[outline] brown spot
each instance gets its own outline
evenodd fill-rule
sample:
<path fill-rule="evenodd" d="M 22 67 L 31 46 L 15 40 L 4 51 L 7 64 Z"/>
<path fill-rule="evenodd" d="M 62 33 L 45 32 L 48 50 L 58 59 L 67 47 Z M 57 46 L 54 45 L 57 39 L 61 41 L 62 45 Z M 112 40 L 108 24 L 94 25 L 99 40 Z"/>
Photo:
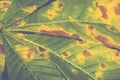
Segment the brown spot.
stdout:
<path fill-rule="evenodd" d="M 47 55 L 44 53 L 40 53 L 41 58 L 42 57 L 45 57 Z"/>
<path fill-rule="evenodd" d="M 4 8 L 9 8 L 10 4 L 11 3 L 8 3 L 4 2 L 3 5 Z"/>
<path fill-rule="evenodd" d="M 12 23 L 16 26 L 23 20 L 21 19 L 19 19 L 15 21 Z"/>
<path fill-rule="evenodd" d="M 63 52 L 63 55 L 66 57 L 68 57 L 68 53 L 67 52 Z"/>
<path fill-rule="evenodd" d="M 82 40 L 82 38 L 81 40 L 77 34 L 72 34 L 72 36 L 66 33 L 67 32 L 59 31 L 51 31 L 41 30 L 40 32 L 44 35 L 52 36 L 61 37 L 72 39 L 79 41 L 81 44 L 84 43 L 86 42 Z"/>
<path fill-rule="evenodd" d="M 91 26 L 88 26 L 88 28 L 90 31 L 94 30 L 93 26 L 89 25 Z"/>
<path fill-rule="evenodd" d="M 103 43 L 103 45 L 112 49 L 114 49 L 120 51 L 120 46 L 119 46 L 116 44 L 110 42 L 109 39 L 101 35 L 99 35 L 95 36 L 96 39 Z"/>
<path fill-rule="evenodd" d="M 100 41 L 105 44 L 107 44 L 109 40 L 107 40 L 109 39 L 101 35 L 97 35 L 99 36 L 96 36 L 96 39 Z"/>
<path fill-rule="evenodd" d="M 99 7 L 99 3 L 97 2 L 95 3 L 96 7 Z"/>
<path fill-rule="evenodd" d="M 59 3 L 58 6 L 59 9 L 62 9 L 63 7 L 63 3 Z"/>
<path fill-rule="evenodd" d="M 112 26 L 108 26 L 110 27 L 107 27 L 110 31 L 114 32 L 118 32 L 118 30 L 114 27 Z"/>
<path fill-rule="evenodd" d="M 87 42 L 79 38 L 80 37 L 76 34 L 72 34 L 71 38 L 79 41 L 80 43 L 80 44 L 85 43 Z"/>
<path fill-rule="evenodd" d="M 116 15 L 120 15 L 120 2 L 115 8 L 114 6 L 114 10 L 116 14 Z"/>
<path fill-rule="evenodd" d="M 102 17 L 105 19 L 108 19 L 107 12 L 106 6 L 105 8 L 103 5 L 99 5 L 98 1 L 97 3 L 96 1 L 96 7 L 98 7 L 102 13 Z"/>
<path fill-rule="evenodd" d="M 4 49 L 2 44 L 0 44 L 0 54 L 4 55 L 5 53 Z"/>
<path fill-rule="evenodd" d="M 104 63 L 100 63 L 100 68 L 103 70 L 107 69 L 106 68 L 106 64 Z"/>
<path fill-rule="evenodd" d="M 81 40 L 82 41 L 77 34 L 72 34 L 72 38 L 76 39 L 77 40 Z"/>
<path fill-rule="evenodd" d="M 40 52 L 44 52 L 46 50 L 44 48 L 40 47 L 39 48 Z"/>
<path fill-rule="evenodd" d="M 45 57 L 44 56 L 43 52 L 42 54 L 40 54 L 41 57 Z"/>
<path fill-rule="evenodd" d="M 108 19 L 107 12 L 106 14 L 107 10 L 104 6 L 100 5 L 102 6 L 99 6 L 99 10 L 100 9 L 102 13 L 102 17 L 105 19 Z"/>
<path fill-rule="evenodd" d="M 92 55 L 89 51 L 85 50 L 84 49 L 83 54 L 85 57 L 90 57 Z"/>
<path fill-rule="evenodd" d="M 120 64 L 120 51 L 116 51 L 113 56 L 113 61 L 115 61 L 115 63 Z"/>
<path fill-rule="evenodd" d="M 48 14 L 49 17 L 53 17 L 53 15 L 52 14 Z"/>
<path fill-rule="evenodd" d="M 66 33 L 62 31 L 50 31 L 42 30 L 40 31 L 42 34 L 54 36 L 64 37 L 68 37 L 70 36 Z"/>
<path fill-rule="evenodd" d="M 32 56 L 33 53 L 34 55 L 34 50 L 32 49 L 28 49 L 27 57 L 29 60 Z"/>
<path fill-rule="evenodd" d="M 115 56 L 120 56 L 120 52 L 118 50 L 116 53 L 115 51 Z"/>

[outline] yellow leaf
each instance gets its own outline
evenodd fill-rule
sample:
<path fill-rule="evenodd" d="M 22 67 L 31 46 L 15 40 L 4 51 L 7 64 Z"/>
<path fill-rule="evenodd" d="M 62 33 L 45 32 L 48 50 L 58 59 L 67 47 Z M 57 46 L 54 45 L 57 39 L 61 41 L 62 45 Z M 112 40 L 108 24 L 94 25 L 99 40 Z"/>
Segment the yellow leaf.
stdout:
<path fill-rule="evenodd" d="M 31 13 L 37 9 L 37 7 L 38 6 L 34 5 L 23 9 L 24 12 Z"/>

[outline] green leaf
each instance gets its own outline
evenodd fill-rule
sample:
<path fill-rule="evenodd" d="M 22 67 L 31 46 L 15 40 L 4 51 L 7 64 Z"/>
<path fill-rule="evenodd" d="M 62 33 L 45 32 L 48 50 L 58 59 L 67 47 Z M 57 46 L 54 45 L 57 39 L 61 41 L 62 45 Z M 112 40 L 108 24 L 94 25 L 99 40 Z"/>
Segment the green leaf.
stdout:
<path fill-rule="evenodd" d="M 8 79 L 5 79 L 6 80 L 46 80 L 81 80 L 79 79 L 86 80 L 119 80 L 120 78 L 119 73 L 120 75 L 120 37 L 119 39 L 120 33 L 120 14 L 119 10 L 120 8 L 119 4 L 119 0 L 107 0 L 105 1 L 97 0 L 43 0 L 45 1 L 39 0 L 1 0 L 0 3 L 0 45 L 4 45 L 4 49 L 7 54 L 1 56 L 1 50 L 0 53 L 0 79 L 2 73 L 2 79 L 4 79 L 4 74 L 8 74 Z M 9 7 L 10 3 L 12 5 Z"/>
<path fill-rule="evenodd" d="M 39 26 L 30 25 L 21 27 L 13 28 L 9 28 L 8 31 L 15 33 L 13 34 L 8 33 L 15 39 L 19 40 L 19 42 L 21 41 L 34 44 L 44 48 L 47 50 L 56 54 L 63 58 L 65 58 L 73 64 L 79 67 L 82 67 L 86 71 L 92 75 L 96 76 L 99 80 L 99 77 L 101 77 L 100 79 L 110 80 L 108 79 L 112 77 L 111 76 L 107 72 L 111 71 L 112 68 L 114 70 L 119 69 L 119 55 L 117 58 L 116 54 L 119 54 L 119 47 L 116 46 L 119 46 L 119 39 L 117 35 L 119 35 L 119 31 L 115 31 L 117 32 L 115 33 L 111 30 L 112 31 L 108 30 L 112 27 L 117 30 L 114 26 L 107 25 L 103 24 L 89 23 L 85 24 L 81 23 L 80 25 L 80 22 L 78 27 L 78 23 L 57 23 L 53 24 L 44 24 Z M 72 24 L 72 26 L 69 26 L 69 31 L 67 28 L 66 29 L 64 25 L 70 25 L 68 24 Z M 90 26 L 97 31 L 92 31 L 88 29 Z M 80 36 L 74 37 L 72 37 L 71 33 L 73 33 Z M 24 35 L 21 38 L 19 35 L 17 36 L 16 34 L 20 34 L 20 33 Z M 82 42 L 84 42 L 85 43 L 80 43 L 79 38 L 81 38 Z M 115 67 L 110 65 L 112 64 L 111 63 L 117 66 Z M 86 33 L 87 31 L 91 31 L 87 34 Z M 109 38 L 112 38 L 114 42 L 110 42 L 113 41 Z M 103 51 L 98 51 L 98 49 L 102 50 Z M 56 28 L 60 29 L 58 30 L 57 32 Z M 107 74 L 110 76 L 107 78 Z M 105 71 L 104 69 L 101 69 L 105 67 Z M 105 53 L 109 53 L 109 55 L 107 54 Z M 117 77 L 113 77 L 114 79 Z M 62 31 L 60 32 L 59 30 L 60 30 Z M 105 41 L 106 39 L 107 41 L 107 42 Z M 73 27 L 74 24 L 74 29 Z M 112 34 L 113 36 L 110 35 Z M 84 41 L 87 40 L 86 42 Z M 44 27 L 42 26 L 44 25 Z M 101 26 L 103 27 L 100 27 Z M 105 29 L 102 29 L 103 28 Z M 80 31 L 81 30 L 83 31 Z M 87 35 L 84 35 L 85 34 Z M 104 74 L 106 75 L 103 75 Z"/>
<path fill-rule="evenodd" d="M 22 80 L 20 79 L 25 80 L 27 79 L 32 80 L 44 79 L 46 80 L 51 79 L 55 80 L 53 79 L 57 80 L 55 79 L 60 80 L 65 80 L 64 78 L 56 67 L 48 61 L 43 58 L 40 57 L 39 54 L 36 54 L 32 57 L 34 57 L 33 59 L 29 61 L 30 60 L 26 61 L 25 59 L 27 58 L 22 58 L 21 55 L 25 53 L 25 52 L 19 54 L 19 52 L 23 52 L 20 49 L 20 47 L 17 48 L 20 50 L 15 51 L 14 47 L 16 44 L 16 43 L 12 38 L 8 37 L 6 37 L 8 38 L 4 37 L 4 46 L 6 53 L 6 63 L 8 71 L 8 74 L 9 80 Z M 22 50 L 24 51 L 24 49 Z"/>
<path fill-rule="evenodd" d="M 61 69 L 62 72 L 66 75 L 67 79 L 68 80 L 97 80 L 95 79 L 83 70 L 77 67 L 73 66 L 73 63 L 71 66 L 71 63 L 69 63 L 64 60 L 58 56 L 57 56 L 53 54 L 49 54 L 50 56 L 50 60 Z M 63 65 L 64 65 L 64 66 L 63 67 Z"/>
<path fill-rule="evenodd" d="M 41 8 L 50 4 L 52 1 L 51 2 L 46 0 L 39 2 L 39 0 L 33 1 L 35 0 L 12 0 L 12 4 L 9 9 L 5 15 L 3 19 L 4 23 L 4 26 L 8 26 L 8 27 L 12 25 L 16 25 L 20 23 L 21 21 L 22 20 L 28 16 L 30 16 L 32 13 L 37 11 L 37 9 Z"/>
<path fill-rule="evenodd" d="M 109 0 L 107 1 L 91 0 L 73 0 L 75 1 L 71 0 L 56 0 L 56 1 L 49 5 L 43 8 L 37 12 L 36 12 L 30 16 L 24 21 L 28 24 L 36 24 L 52 22 L 79 22 L 77 21 L 82 22 L 92 22 L 101 23 L 114 24 L 118 24 L 120 23 L 119 20 L 120 19 L 119 12 L 117 12 L 117 9 L 119 9 L 119 0 L 115 1 L 116 0 L 110 1 Z M 113 9 L 109 9 L 110 6 Z M 115 17 L 117 18 L 114 18 Z"/>
<path fill-rule="evenodd" d="M 88 79 L 94 80 L 94 78 L 93 78 L 88 74 L 83 71 L 85 70 L 82 70 L 78 68 L 77 68 L 71 64 L 65 61 L 63 63 L 63 61 L 61 62 L 59 61 L 63 59 L 62 58 L 56 57 L 55 58 L 59 58 L 57 59 L 59 60 L 55 59 L 54 60 L 54 54 L 53 56 L 50 55 L 51 58 L 49 59 L 53 62 L 51 63 L 54 64 L 53 66 L 50 64 L 44 61 L 46 60 L 43 59 L 35 58 L 29 62 L 24 62 L 24 60 L 19 58 L 20 57 L 19 54 L 13 50 L 13 46 L 15 45 L 15 41 L 14 40 L 14 44 L 10 44 L 11 42 L 12 40 L 13 42 L 12 38 L 8 37 L 4 40 L 6 40 L 5 43 L 9 42 L 8 43 L 10 47 L 11 46 L 12 47 L 7 49 L 5 44 L 5 48 L 6 52 L 10 52 L 7 50 L 11 50 L 12 52 L 12 50 L 14 51 L 10 54 L 11 53 L 6 53 L 6 56 L 9 56 L 7 57 L 6 58 L 7 66 L 11 65 L 10 63 L 12 62 L 13 64 L 14 65 L 10 67 L 6 67 L 8 68 L 8 74 L 9 76 L 13 76 L 14 75 L 14 77 L 11 77 L 13 78 L 9 80 L 14 80 L 19 78 L 20 76 L 23 80 L 26 79 L 30 78 L 30 74 L 31 76 L 33 75 L 32 79 L 33 78 L 35 80 L 40 78 L 41 80 L 42 78 L 47 80 L 48 79 L 55 79 L 60 80 L 58 79 L 63 80 L 61 79 L 65 80 L 63 79 L 72 80 L 76 77 L 76 80 L 80 80 L 80 77 L 83 80 L 87 80 L 85 79 L 90 80 Z M 14 66 L 16 67 L 16 69 L 18 69 L 19 70 L 12 75 L 11 73 L 10 75 L 11 71 L 13 72 L 13 70 L 12 70 Z M 22 75 L 20 75 L 22 68 L 23 70 L 28 70 L 29 74 L 27 74 L 27 71 L 26 71 L 24 75 L 21 74 Z M 51 67 L 55 68 L 54 66 L 58 67 L 58 71 L 59 69 L 62 71 L 58 72 L 55 71 L 57 70 L 49 68 Z M 58 66 L 61 64 L 67 64 L 69 64 L 65 66 L 67 67 Z M 13 57 L 11 61 L 11 58 L 8 57 L 11 56 L 12 54 L 16 55 L 15 54 L 17 55 Z M 13 59 L 16 59 L 14 58 L 18 58 L 18 61 L 20 62 L 13 61 Z M 56 64 L 56 61 L 60 62 L 61 63 L 59 64 Z M 64 75 L 65 76 L 60 75 L 60 72 Z M 28 75 L 28 78 L 23 76 L 25 75 L 26 74 L 27 77 Z M 40 71 L 37 70 L 36 72 L 36 69 L 40 69 Z M 72 74 L 73 77 L 69 78 Z M 77 73 L 73 74 L 75 73 L 73 72 L 79 72 Z M 19 51 L 21 50 L 18 47 Z M 15 66 L 16 65 L 18 65 L 19 63 L 19 66 Z M 38 56 L 39 55 L 35 56 L 38 57 Z M 42 63 L 37 63 L 40 62 Z M 36 76 L 38 77 L 37 79 Z M 37 76 L 42 76 L 40 77 Z M 45 65 L 46 63 L 46 67 Z M 14 69 L 15 71 L 15 67 Z M 48 71 L 47 69 L 48 67 Z M 15 75 L 16 73 L 16 77 Z M 44 68 L 45 67 L 47 68 Z"/>

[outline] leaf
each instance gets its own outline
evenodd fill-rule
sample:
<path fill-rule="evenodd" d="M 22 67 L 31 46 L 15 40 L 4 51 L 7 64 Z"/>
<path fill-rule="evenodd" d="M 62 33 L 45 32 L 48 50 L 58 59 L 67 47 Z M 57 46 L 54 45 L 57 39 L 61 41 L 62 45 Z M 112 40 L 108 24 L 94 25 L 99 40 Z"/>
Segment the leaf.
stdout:
<path fill-rule="evenodd" d="M 22 1 L 20 0 L 12 0 L 12 4 L 9 9 L 5 15 L 3 19 L 4 23 L 4 26 L 8 26 L 8 27 L 12 25 L 18 25 L 21 21 L 21 20 L 27 16 L 28 16 L 34 12 L 37 12 L 35 11 L 39 8 L 41 8 L 51 3 L 48 3 L 51 1 L 46 2 L 48 1 L 46 0 L 39 2 L 39 0 L 36 1 L 32 0 L 25 0 L 27 1 L 23 0 Z"/>
<path fill-rule="evenodd" d="M 62 70 L 63 73 L 64 71 L 64 73 L 67 77 L 68 80 L 74 80 L 72 79 L 79 80 L 97 80 L 95 79 L 91 76 L 85 72 L 83 72 L 85 71 L 81 69 L 73 66 L 73 65 L 70 64 L 72 63 L 67 63 L 66 61 L 59 57 L 53 54 L 50 54 L 50 60 Z M 66 66 L 63 66 L 64 65 Z"/>
<path fill-rule="evenodd" d="M 13 49 L 16 44 L 16 43 L 12 38 L 8 37 L 6 37 L 8 38 L 4 37 L 4 46 L 6 53 L 6 63 L 8 71 L 8 74 L 9 80 L 22 80 L 20 79 L 25 80 L 27 79 L 32 80 L 44 79 L 46 80 L 51 79 L 64 80 L 63 76 L 61 74 L 53 64 L 52 64 L 48 61 L 44 59 L 39 57 L 39 54 L 34 55 L 34 58 L 31 60 L 29 62 L 28 58 L 26 62 L 26 58 L 23 58 L 26 56 L 21 57 L 23 56 L 21 55 L 25 53 L 25 51 L 22 53 L 21 53 L 23 49 L 24 46 L 23 46 L 21 51 L 20 47 L 17 48 L 16 46 L 17 51 L 14 50 L 16 49 Z"/>
<path fill-rule="evenodd" d="M 56 23 L 54 24 L 43 24 L 47 27 L 43 27 L 43 25 L 38 26 L 26 26 L 15 28 L 9 28 L 9 31 L 14 32 L 14 35 L 12 34 L 8 33 L 15 39 L 20 39 L 20 41 L 25 41 L 29 43 L 32 43 L 39 46 L 44 48 L 49 51 L 54 53 L 57 54 L 63 58 L 65 58 L 73 64 L 74 64 L 79 67 L 81 67 L 86 70 L 86 71 L 92 75 L 96 76 L 98 78 L 107 80 L 107 79 L 109 80 L 109 78 L 114 78 L 115 80 L 116 76 L 112 77 L 109 75 L 109 77 L 105 77 L 109 74 L 107 72 L 111 71 L 112 68 L 114 70 L 119 69 L 119 57 L 115 56 L 117 52 L 118 56 L 119 54 L 119 47 L 116 46 L 119 46 L 119 39 L 117 35 L 119 35 L 119 31 L 114 32 L 109 30 L 112 27 L 118 30 L 113 26 L 103 24 L 87 23 L 85 24 L 81 23 L 79 27 L 78 25 L 77 27 L 78 23 L 70 23 L 68 24 L 73 24 L 72 26 L 69 26 L 69 30 L 63 26 L 65 25 L 69 25 L 66 23 L 61 23 L 63 25 L 60 25 L 60 23 Z M 15 34 L 21 33 L 25 35 L 23 37 L 17 36 Z M 74 34 L 78 35 L 80 35 L 76 37 L 72 37 L 71 32 L 72 34 L 74 30 Z M 80 43 L 79 40 L 81 39 L 86 43 Z M 117 66 L 115 67 L 110 65 L 112 64 L 111 63 Z M 86 31 L 90 31 L 90 32 L 86 34 Z M 62 31 L 57 31 L 57 28 Z M 102 50 L 103 51 L 98 51 L 98 49 Z M 90 27 L 93 29 L 95 30 L 91 30 Z M 79 29 L 82 30 L 80 33 Z M 73 28 L 73 25 L 75 27 L 77 28 Z M 99 66 L 102 64 L 103 64 L 103 66 Z M 109 57 L 108 54 L 105 53 L 109 53 Z M 102 27 L 99 26 L 103 25 L 102 26 Z M 82 32 L 83 30 L 85 32 Z M 101 28 L 103 27 L 104 29 Z M 87 35 L 84 35 L 85 34 Z M 114 36 L 111 36 L 112 35 Z M 35 38 L 32 38 L 33 37 Z M 112 42 L 113 41 L 115 42 Z M 103 75 L 104 74 L 106 75 Z"/>
<path fill-rule="evenodd" d="M 26 76 L 27 74 L 29 79 L 29 75 L 33 76 L 32 75 L 36 77 L 32 79 L 35 79 L 33 80 L 38 79 L 42 77 L 43 79 L 55 79 L 60 80 L 58 79 L 62 80 L 61 79 L 65 80 L 63 79 L 73 80 L 73 78 L 77 75 L 75 74 L 74 73 L 74 67 L 76 71 L 77 69 L 78 71 L 78 73 L 76 73 L 80 76 L 76 78 L 76 80 L 79 80 L 79 77 L 83 80 L 89 79 L 94 80 L 94 78 L 93 78 L 88 74 L 86 73 L 82 70 L 78 68 L 76 68 L 71 64 L 70 64 L 67 62 L 65 61 L 60 63 L 63 64 L 68 64 L 68 66 L 66 66 L 66 68 L 70 67 L 71 70 L 73 67 L 73 74 L 72 72 L 71 74 L 69 69 L 65 71 L 64 72 L 65 67 L 60 67 L 60 66 L 59 65 L 61 64 L 53 65 L 60 68 L 63 71 L 59 71 L 63 74 L 61 75 L 60 74 L 59 72 L 55 72 L 57 71 L 49 68 L 52 67 L 54 67 L 43 60 L 45 59 L 39 59 L 37 58 L 36 60 L 36 58 L 31 61 L 26 63 L 23 61 L 25 59 L 26 59 L 24 55 L 23 57 L 24 59 L 22 60 L 22 59 L 19 58 L 20 57 L 17 52 L 15 57 L 16 59 L 17 55 L 19 59 L 18 62 L 15 61 L 15 64 L 14 62 L 13 60 L 14 58 L 11 60 L 9 60 L 9 57 L 11 55 L 5 55 L 8 56 L 8 58 L 6 58 L 8 61 L 6 61 L 8 65 L 8 66 L 12 64 L 9 64 L 11 63 L 10 61 L 13 61 L 11 62 L 14 63 L 14 65 L 13 66 L 13 67 L 6 67 L 8 68 L 8 73 L 9 76 L 13 76 L 14 75 L 14 77 L 11 79 L 9 80 L 13 80 L 18 79 L 18 77 L 24 78 L 23 79 L 23 80 L 27 78 L 22 75 L 20 77 L 20 71 L 21 70 L 22 70 L 21 68 L 23 68 L 25 70 L 27 69 L 29 72 L 29 74 L 26 73 Z M 11 71 L 11 68 L 12 70 L 15 65 L 16 64 L 18 65 L 18 64 L 17 63 L 19 63 L 19 65 L 20 66 L 16 66 L 16 68 L 19 70 L 13 74 L 13 75 L 9 74 L 9 71 Z M 8 42 L 12 41 L 8 36 L 6 40 L 8 41 L 6 42 Z M 20 47 L 18 47 L 16 46 L 17 51 L 20 51 L 21 50 Z M 55 59 L 53 57 L 52 63 L 55 64 L 56 62 L 54 60 L 57 60 Z M 38 65 L 38 61 L 44 61 L 44 63 L 39 63 Z M 46 68 L 41 69 L 43 68 L 41 67 L 45 67 L 45 66 L 42 65 L 46 64 L 46 66 L 47 67 Z M 67 74 L 66 76 L 61 76 L 63 75 L 65 75 L 62 73 L 65 73 L 66 74 L 67 71 Z M 39 76 L 41 76 L 41 77 L 40 77 L 36 78 L 37 74 Z M 36 71 L 36 69 L 40 69 L 40 71 Z M 72 75 L 74 76 L 70 78 L 70 79 L 68 78 Z M 14 44 L 9 44 L 11 45 L 11 49 L 10 50 L 12 49 L 12 45 Z M 56 61 L 59 61 L 63 59 L 59 59 Z M 20 54 L 22 55 L 23 53 L 21 52 Z M 47 73 L 46 70 L 47 68 L 48 68 Z M 19 75 L 17 75 L 15 76 L 15 74 L 19 74 Z M 60 70 L 58 68 L 56 69 Z M 15 45 L 15 40 L 14 43 Z M 22 49 L 23 51 L 23 46 Z M 52 57 L 54 56 L 49 56 Z M 20 69 L 20 67 L 21 64 L 21 67 Z M 6 47 L 5 49 L 7 49 Z M 11 54 L 13 54 L 12 52 Z M 54 75 L 53 73 L 54 71 Z M 45 78 L 44 76 L 45 74 Z M 83 75 L 83 79 L 82 77 Z M 25 51 L 24 52 L 25 54 Z M 14 54 L 15 56 L 15 53 Z M 38 58 L 38 55 L 37 56 Z M 21 62 L 20 61 L 21 60 Z"/>
<path fill-rule="evenodd" d="M 24 20 L 26 22 L 29 24 L 35 24 L 54 22 L 89 22 L 102 23 L 111 24 L 115 24 L 115 25 L 120 23 L 119 21 L 120 17 L 119 12 L 119 0 L 115 1 L 117 0 L 109 1 L 110 0 L 105 1 L 91 0 L 87 1 L 89 0 L 73 0 L 75 1 L 71 0 L 56 0 L 56 1 L 46 7 L 43 8 L 37 12 L 31 15 L 31 16 Z M 115 17 L 117 18 L 114 18 Z M 35 19 L 36 18 L 38 19 Z"/>
<path fill-rule="evenodd" d="M 120 66 L 120 27 L 119 22 L 120 24 L 119 0 L 108 0 L 104 1 L 92 0 L 47 0 L 44 1 L 40 0 L 35 1 L 31 0 L 12 0 L 11 5 L 6 13 L 1 17 L 0 32 L 0 39 L 2 39 L 4 43 L 4 47 L 6 52 L 6 61 L 7 69 L 5 65 L 3 74 L 7 70 L 8 76 L 10 80 L 16 80 L 20 76 L 21 76 L 20 80 L 26 80 L 26 78 L 34 80 L 38 80 L 40 78 L 47 80 L 51 79 L 52 80 L 71 80 L 75 79 L 80 80 L 80 79 L 85 80 L 90 78 L 98 80 L 120 80 L 119 74 Z M 38 67 L 38 62 L 40 59 L 40 64 L 44 64 L 47 66 L 47 70 L 45 67 Z M 45 61 L 41 63 L 41 57 Z M 48 68 L 51 65 L 55 69 Z M 55 71 L 56 75 L 51 72 Z M 45 73 L 40 73 L 41 70 Z M 5 38 L 1 38 L 2 35 Z M 21 74 L 22 72 L 26 75 Z M 73 75 L 77 72 L 78 74 Z M 16 62 L 19 61 L 19 64 Z M 40 72 L 36 72 L 36 70 Z M 19 73 L 20 71 L 20 75 L 18 75 Z M 28 55 L 27 50 L 29 53 Z M 12 56 L 8 55 L 11 54 Z M 13 69 L 15 70 L 10 70 Z"/>

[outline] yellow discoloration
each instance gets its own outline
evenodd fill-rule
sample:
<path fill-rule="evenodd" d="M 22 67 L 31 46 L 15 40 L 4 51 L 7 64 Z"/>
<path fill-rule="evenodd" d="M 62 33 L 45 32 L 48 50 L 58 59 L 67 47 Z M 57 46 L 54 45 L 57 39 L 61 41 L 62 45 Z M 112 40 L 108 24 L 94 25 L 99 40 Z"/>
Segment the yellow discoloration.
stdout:
<path fill-rule="evenodd" d="M 120 52 L 115 52 L 112 58 L 112 59 L 115 63 L 120 64 Z"/>
<path fill-rule="evenodd" d="M 57 25 L 44 25 L 44 24 L 35 28 L 37 29 L 35 30 L 39 31 L 43 30 L 52 31 L 59 31 L 57 30 L 64 31 L 65 32 L 63 28 Z"/>
<path fill-rule="evenodd" d="M 24 51 L 22 50 L 27 51 L 29 48 L 22 45 L 23 44 L 19 44 L 15 46 L 15 50 L 18 51 Z"/>
<path fill-rule="evenodd" d="M 24 60 L 28 61 L 32 59 L 33 59 L 34 55 L 34 52 L 33 52 L 29 54 L 29 52 L 30 48 L 28 47 L 26 47 L 20 44 L 19 44 L 15 46 L 15 49 L 18 53 Z"/>
<path fill-rule="evenodd" d="M 106 71 L 106 64 L 104 63 L 100 63 L 99 66 L 100 70 L 104 71 L 105 69 Z"/>
<path fill-rule="evenodd" d="M 86 33 L 87 34 L 92 37 L 93 37 L 94 34 L 97 34 L 96 28 L 94 28 L 94 26 L 86 24 L 87 25 L 84 25 L 86 29 L 85 31 Z M 93 42 L 93 41 L 92 40 L 92 42 Z"/>
<path fill-rule="evenodd" d="M 25 21 L 20 19 L 21 18 L 15 18 L 15 20 L 14 24 L 17 25 L 19 24 L 19 26 L 22 26 L 26 24 L 26 22 Z"/>
<path fill-rule="evenodd" d="M 75 21 L 75 19 L 71 16 L 70 16 L 67 18 L 71 21 Z"/>
<path fill-rule="evenodd" d="M 50 8 L 47 12 L 47 13 L 46 17 L 51 20 L 53 20 L 57 15 L 58 17 L 58 12 L 62 10 L 63 8 L 63 3 L 61 1 L 57 0 L 56 1 L 52 3 L 52 8 Z"/>
<path fill-rule="evenodd" d="M 96 38 L 96 39 L 102 43 L 104 43 L 105 46 L 117 46 L 118 47 L 120 45 L 116 44 L 117 43 L 113 40 L 115 39 L 112 39 L 112 38 L 98 32 L 95 34 L 92 35 Z"/>
<path fill-rule="evenodd" d="M 79 63 L 82 64 L 83 64 L 86 58 L 82 53 L 80 53 L 76 55 L 76 57 Z"/>
<path fill-rule="evenodd" d="M 36 5 L 32 5 L 34 6 L 27 7 L 23 9 L 24 12 L 31 13 L 37 9 L 37 6 Z"/>
<path fill-rule="evenodd" d="M 75 69 L 72 69 L 72 71 L 75 75 L 76 74 L 79 72 Z"/>
<path fill-rule="evenodd" d="M 89 7 L 88 6 L 88 11 L 93 12 L 95 10 L 93 8 Z"/>
<path fill-rule="evenodd" d="M 119 31 L 120 31 L 120 24 L 119 24 L 114 27 Z"/>
<path fill-rule="evenodd" d="M 119 2 L 119 0 L 105 0 L 103 1 L 103 0 L 95 1 L 93 4 L 94 4 L 95 7 L 97 8 L 95 10 L 91 10 L 91 8 L 88 8 L 88 11 L 93 12 L 93 14 L 89 14 L 97 20 L 99 19 L 101 21 L 109 24 L 111 24 L 111 21 L 112 23 L 116 23 L 117 22 L 118 23 L 118 21 L 120 21 L 120 16 L 115 14 L 114 7 L 118 5 Z M 106 8 L 106 14 L 109 17 L 106 19 L 102 17 L 102 12 L 100 11 L 100 8 L 98 6 L 102 6 Z M 96 2 L 98 3 L 98 6 L 96 6 Z M 104 11 L 105 11 L 105 10 Z M 94 14 L 94 15 L 93 15 Z"/>
<path fill-rule="evenodd" d="M 17 33 L 17 36 L 23 37 L 25 35 L 22 33 Z"/>
<path fill-rule="evenodd" d="M 23 20 L 22 20 L 19 25 L 22 26 L 26 24 L 27 23 Z"/>
<path fill-rule="evenodd" d="M 9 1 L 0 1 L 0 8 L 8 8 L 10 6 L 11 2 Z"/>
<path fill-rule="evenodd" d="M 47 16 L 51 21 L 56 15 L 57 17 L 57 12 L 56 11 L 51 9 L 52 10 L 48 10 L 47 12 Z"/>
<path fill-rule="evenodd" d="M 4 68 L 5 60 L 5 55 L 1 55 L 0 53 L 0 67 L 3 68 Z"/>
<path fill-rule="evenodd" d="M 61 0 L 55 0 L 57 1 L 53 2 L 53 8 L 55 11 L 59 11 L 63 9 L 63 2 L 59 1 Z"/>
<path fill-rule="evenodd" d="M 94 10 L 94 12 L 92 14 L 92 16 L 95 17 L 93 18 L 97 20 L 98 19 L 102 16 L 102 14 L 100 10 L 98 9 Z M 93 14 L 94 14 L 94 15 L 93 16 Z"/>
<path fill-rule="evenodd" d="M 98 78 L 102 77 L 103 72 L 101 71 L 97 71 L 95 74 L 96 78 Z"/>

